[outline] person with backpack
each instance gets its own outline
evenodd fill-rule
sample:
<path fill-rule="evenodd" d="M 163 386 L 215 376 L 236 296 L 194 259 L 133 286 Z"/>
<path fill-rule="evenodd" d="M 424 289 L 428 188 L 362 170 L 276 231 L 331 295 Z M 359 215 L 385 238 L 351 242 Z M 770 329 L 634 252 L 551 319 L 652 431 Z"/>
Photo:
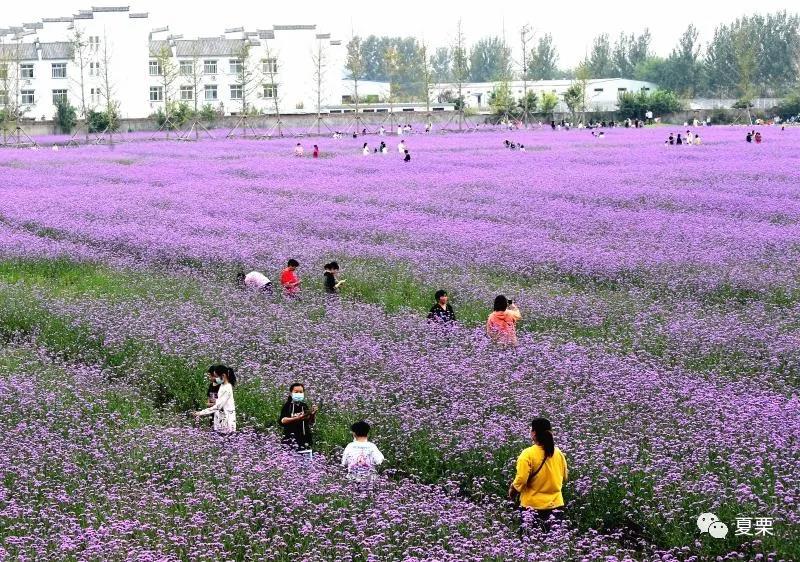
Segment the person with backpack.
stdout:
<path fill-rule="evenodd" d="M 548 419 L 539 417 L 531 421 L 531 432 L 532 446 L 527 448 L 519 455 L 516 465 L 516 475 L 509 487 L 508 495 L 511 500 L 518 498 L 520 507 L 533 510 L 542 521 L 547 521 L 557 511 L 562 509 L 565 504 L 562 493 L 562 488 L 568 477 L 568 470 L 565 457 L 559 448 L 555 446 L 551 423 Z"/>

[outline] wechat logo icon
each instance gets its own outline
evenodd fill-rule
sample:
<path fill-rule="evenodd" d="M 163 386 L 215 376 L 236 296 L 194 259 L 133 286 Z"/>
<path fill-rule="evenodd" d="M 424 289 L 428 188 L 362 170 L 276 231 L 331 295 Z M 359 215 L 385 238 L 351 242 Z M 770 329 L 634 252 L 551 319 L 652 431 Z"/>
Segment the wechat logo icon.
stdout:
<path fill-rule="evenodd" d="M 716 515 L 712 513 L 702 513 L 697 520 L 697 525 L 701 533 L 707 533 L 712 537 L 716 539 L 724 539 L 728 533 L 728 528 L 726 524 L 720 521 Z"/>

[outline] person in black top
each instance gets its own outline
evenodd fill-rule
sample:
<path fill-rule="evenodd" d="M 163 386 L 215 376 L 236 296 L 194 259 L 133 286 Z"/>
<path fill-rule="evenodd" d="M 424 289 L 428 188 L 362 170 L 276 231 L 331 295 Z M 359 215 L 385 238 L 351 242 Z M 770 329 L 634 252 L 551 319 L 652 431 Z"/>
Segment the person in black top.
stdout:
<path fill-rule="evenodd" d="M 324 288 L 326 293 L 331 294 L 338 294 L 338 290 L 340 285 L 346 281 L 344 280 L 335 280 L 339 270 L 338 262 L 334 261 L 325 265 L 324 280 Z"/>
<path fill-rule="evenodd" d="M 209 382 L 207 390 L 207 403 L 206 407 L 212 407 L 216 401 L 220 387 L 222 383 L 221 374 L 216 373 L 219 371 L 221 373 L 221 365 L 211 365 L 207 371 L 207 375 Z M 211 426 L 213 427 L 213 415 L 209 420 Z"/>
<path fill-rule="evenodd" d="M 456 318 L 455 313 L 452 307 L 448 302 L 448 293 L 444 290 L 438 290 L 435 294 L 436 303 L 432 307 L 427 317 L 429 321 L 433 321 L 439 323 L 446 323 L 455 322 Z"/>
<path fill-rule="evenodd" d="M 318 409 L 316 405 L 310 408 L 305 396 L 304 385 L 300 383 L 293 383 L 289 388 L 290 393 L 282 408 L 279 421 L 284 431 L 283 442 L 296 448 L 300 452 L 310 451 L 313 444 L 312 429 Z"/>
<path fill-rule="evenodd" d="M 408 149 L 406 149 L 404 153 L 405 154 L 404 158 L 404 162 L 409 162 L 411 161 L 411 157 Z"/>
<path fill-rule="evenodd" d="M 753 136 L 751 132 L 748 132 L 746 136 L 746 142 L 750 143 L 752 142 L 752 138 Z"/>

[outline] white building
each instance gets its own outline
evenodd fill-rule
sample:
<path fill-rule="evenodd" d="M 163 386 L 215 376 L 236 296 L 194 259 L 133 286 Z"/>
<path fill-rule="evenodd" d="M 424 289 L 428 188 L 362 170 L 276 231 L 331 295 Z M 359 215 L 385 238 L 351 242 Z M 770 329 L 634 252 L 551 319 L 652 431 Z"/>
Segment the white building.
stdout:
<path fill-rule="evenodd" d="M 314 53 L 322 51 L 324 56 L 320 101 L 323 106 L 341 103 L 343 86 L 340 78 L 345 46 L 327 34 L 317 32 L 315 25 L 276 25 L 269 29 L 246 31 L 242 28 L 228 30 L 220 37 L 191 39 L 169 34 L 168 27 L 154 28 L 147 13 L 133 13 L 128 6 L 116 7 L 94 7 L 69 17 L 52 18 L 0 30 L 0 108 L 13 96 L 27 118 L 50 119 L 55 115 L 57 101 L 66 99 L 78 109 L 83 96 L 88 109 L 102 110 L 105 106 L 105 75 L 107 69 L 112 99 L 118 104 L 120 118 L 145 118 L 163 107 L 166 99 L 185 102 L 193 106 L 197 97 L 199 108 L 208 105 L 227 114 L 241 113 L 244 98 L 251 110 L 272 113 L 276 96 L 281 113 L 316 111 L 317 99 Z M 177 75 L 165 89 L 159 57 L 167 56 Z M 83 77 L 74 44 L 76 32 L 81 34 L 85 43 Z M 242 61 L 247 46 L 247 60 Z"/>
<path fill-rule="evenodd" d="M 654 83 L 618 78 L 587 80 L 585 96 L 587 111 L 612 111 L 617 108 L 618 96 L 624 92 L 656 91 L 659 87 Z M 499 82 L 482 82 L 480 83 L 462 83 L 462 92 L 466 107 L 489 111 L 491 95 L 500 84 Z M 527 91 L 535 93 L 540 101 L 544 93 L 552 93 L 559 97 L 559 103 L 555 109 L 556 113 L 569 111 L 563 100 L 563 95 L 575 81 L 569 80 L 541 80 L 527 82 Z M 431 85 L 430 95 L 433 100 L 457 97 L 458 86 L 454 82 Z M 512 96 L 518 101 L 523 98 L 524 84 L 520 79 L 508 83 Z"/>

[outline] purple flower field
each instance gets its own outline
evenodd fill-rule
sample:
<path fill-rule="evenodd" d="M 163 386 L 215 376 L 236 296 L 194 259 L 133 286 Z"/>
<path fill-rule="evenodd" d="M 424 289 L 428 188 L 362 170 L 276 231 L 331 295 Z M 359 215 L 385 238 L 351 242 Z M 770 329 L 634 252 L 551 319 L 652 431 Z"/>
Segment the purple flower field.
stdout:
<path fill-rule="evenodd" d="M 131 143 L 62 150 L 0 150 L 0 334 L 11 344 L 0 357 L 2 410 L 30 472 L 13 455 L 0 463 L 0 558 L 70 560 L 122 559 L 501 560 L 792 560 L 800 557 L 800 274 L 800 129 L 762 128 L 763 145 L 745 144 L 743 127 L 700 127 L 701 146 L 664 146 L 671 129 L 610 129 L 602 140 L 585 131 L 522 130 L 406 137 L 413 161 L 404 163 L 391 136 L 388 154 L 360 155 L 363 141 L 375 148 L 382 138 L 301 139 L 307 151 L 319 143 L 321 159 L 292 157 L 295 139 Z M 570 468 L 567 523 L 543 537 L 502 499 L 516 458 L 528 441 L 526 423 L 539 414 L 549 417 Z M 184 414 L 204 400 L 203 369 L 216 361 L 233 365 L 241 378 L 235 394 L 241 431 L 227 442 L 193 426 Z M 301 379 L 320 408 L 315 465 L 302 467 L 277 443 L 276 417 L 288 383 Z M 337 467 L 350 422 L 368 419 L 388 464 L 376 490 L 354 489 Z M 237 268 L 258 269 L 274 280 L 288 257 L 300 260 L 304 301 L 240 292 L 234 283 Z M 496 349 L 483 335 L 482 324 L 497 293 L 512 295 L 524 314 L 517 349 Z M 461 323 L 445 331 L 426 325 L 425 313 L 437 288 L 447 288 Z M 322 264 L 335 258 L 344 268 L 341 301 L 322 297 Z M 695 520 L 710 510 L 731 528 L 725 540 L 699 533 Z M 772 535 L 736 535 L 736 519 L 772 518 Z M 526 152 L 503 149 L 505 138 L 525 144 Z"/>

